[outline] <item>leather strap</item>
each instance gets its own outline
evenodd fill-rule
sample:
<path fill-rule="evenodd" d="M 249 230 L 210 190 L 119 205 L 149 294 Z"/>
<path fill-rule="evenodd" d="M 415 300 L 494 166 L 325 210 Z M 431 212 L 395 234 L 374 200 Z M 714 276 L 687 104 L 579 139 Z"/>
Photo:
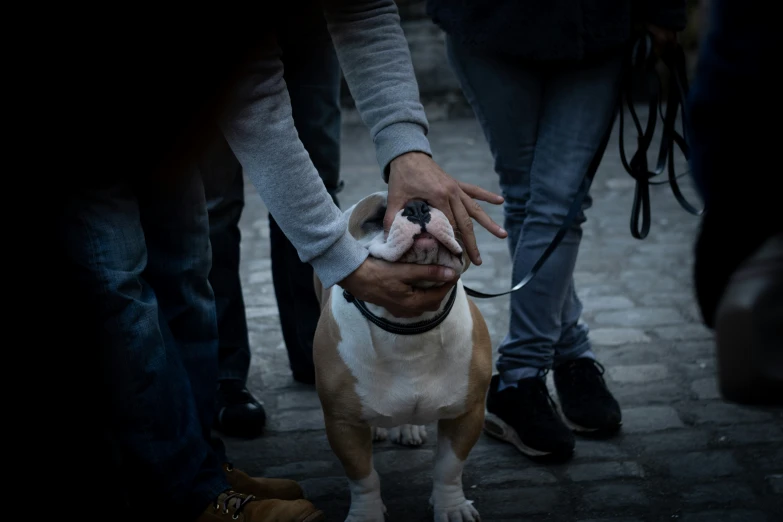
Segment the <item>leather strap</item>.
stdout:
<path fill-rule="evenodd" d="M 390 333 L 397 335 L 415 335 L 427 332 L 433 329 L 443 322 L 450 312 L 456 299 L 457 287 L 454 287 L 451 292 L 444 308 L 442 312 L 432 319 L 411 324 L 395 323 L 383 318 L 377 316 L 370 312 L 363 301 L 357 299 L 347 291 L 343 290 L 343 296 L 349 303 L 353 303 L 362 315 L 368 320 L 380 328 Z"/>
<path fill-rule="evenodd" d="M 702 215 L 703 209 L 699 210 L 686 199 L 681 190 L 677 180 L 688 173 L 676 174 L 674 163 L 675 147 L 679 148 L 686 160 L 691 157 L 685 134 L 678 133 L 675 126 L 679 111 L 684 128 L 688 127 L 684 108 L 688 87 L 684 52 L 681 46 L 667 50 L 660 58 L 669 71 L 670 79 L 668 86 L 665 115 L 663 109 L 662 84 L 656 69 L 658 58 L 654 55 L 651 36 L 646 33 L 634 42 L 630 52 L 626 55 L 622 76 L 622 97 L 620 103 L 620 126 L 619 145 L 621 161 L 625 170 L 636 182 L 632 207 L 630 225 L 632 236 L 637 239 L 647 238 L 651 223 L 650 186 L 668 183 L 676 199 L 683 209 L 696 216 Z M 634 73 L 638 71 L 641 65 L 648 92 L 648 117 L 646 127 L 642 127 L 633 102 Z M 629 161 L 625 149 L 624 131 L 625 127 L 624 110 L 626 106 L 636 129 L 637 135 L 637 149 Z M 663 125 L 660 145 L 654 170 L 649 170 L 647 157 L 654 135 L 659 114 Z M 656 181 L 651 180 L 666 171 L 668 180 Z"/>

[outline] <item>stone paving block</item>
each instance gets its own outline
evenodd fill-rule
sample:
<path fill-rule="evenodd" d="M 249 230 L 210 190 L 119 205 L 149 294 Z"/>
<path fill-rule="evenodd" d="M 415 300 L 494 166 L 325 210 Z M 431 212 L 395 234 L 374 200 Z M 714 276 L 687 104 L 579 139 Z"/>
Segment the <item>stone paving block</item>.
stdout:
<path fill-rule="evenodd" d="M 666 405 L 673 403 L 681 399 L 683 395 L 683 391 L 681 386 L 669 380 L 661 380 L 646 383 L 630 384 L 625 384 L 613 383 L 610 388 L 623 409 L 645 406 Z"/>
<path fill-rule="evenodd" d="M 642 329 L 632 328 L 592 328 L 590 332 L 590 337 L 592 342 L 597 345 L 616 346 L 638 343 L 650 343 L 650 338 Z"/>
<path fill-rule="evenodd" d="M 576 289 L 581 300 L 594 296 L 610 296 L 619 294 L 623 292 L 622 288 L 618 283 L 606 282 L 581 282 L 576 273 L 574 275 Z"/>
<path fill-rule="evenodd" d="M 294 408 L 305 409 L 309 409 L 322 408 L 317 394 L 313 387 L 312 389 L 302 390 L 287 390 L 277 394 L 277 408 L 281 410 Z"/>
<path fill-rule="evenodd" d="M 599 313 L 595 315 L 595 323 L 606 326 L 629 327 L 652 327 L 668 325 L 676 325 L 685 322 L 682 316 L 675 308 L 667 308 L 661 307 L 655 308 L 652 307 L 648 308 L 635 308 L 616 311 L 608 311 Z"/>
<path fill-rule="evenodd" d="M 692 480 L 697 479 L 710 479 L 726 477 L 741 473 L 742 469 L 731 452 L 727 451 L 703 451 L 671 455 L 665 458 L 671 476 L 678 479 Z"/>
<path fill-rule="evenodd" d="M 376 469 L 380 474 L 410 470 L 415 470 L 427 467 L 432 467 L 434 464 L 434 454 L 433 450 L 427 449 L 421 449 L 403 448 L 399 450 L 376 451 L 373 456 L 374 464 Z"/>
<path fill-rule="evenodd" d="M 598 485 L 587 489 L 583 495 L 582 501 L 590 511 L 600 511 L 614 508 L 644 506 L 649 505 L 649 500 L 642 488 L 635 485 L 618 483 Z"/>
<path fill-rule="evenodd" d="M 277 319 L 280 315 L 276 306 L 262 306 L 258 307 L 248 306 L 246 308 L 246 316 L 248 320 L 260 318 L 273 318 Z"/>
<path fill-rule="evenodd" d="M 702 378 L 694 381 L 691 385 L 691 389 L 698 399 L 703 400 L 720 399 L 720 394 L 716 377 L 712 377 Z"/>
<path fill-rule="evenodd" d="M 508 518 L 520 520 L 523 516 L 556 512 L 558 509 L 560 496 L 557 487 L 530 487 L 526 488 L 494 489 L 475 492 L 472 496 L 476 506 L 482 516 L 482 520 L 490 521 L 499 518 Z"/>
<path fill-rule="evenodd" d="M 629 433 L 639 433 L 657 431 L 673 428 L 682 428 L 684 425 L 675 410 L 669 406 L 640 406 L 642 407 L 629 408 L 623 409 L 623 431 Z"/>
<path fill-rule="evenodd" d="M 777 444 L 772 447 L 766 446 L 747 448 L 743 453 L 748 466 L 755 470 L 775 472 L 783 471 L 783 448 L 779 448 Z"/>
<path fill-rule="evenodd" d="M 672 344 L 672 349 L 676 354 L 678 359 L 684 362 L 692 362 L 696 360 L 702 360 L 715 357 L 715 344 L 711 336 L 706 340 L 701 340 L 678 342 Z"/>
<path fill-rule="evenodd" d="M 270 417 L 268 424 L 268 429 L 272 431 L 280 431 L 315 430 L 324 429 L 324 423 L 322 410 L 318 407 L 317 409 L 299 410 L 288 410 L 280 411 Z"/>
<path fill-rule="evenodd" d="M 575 459 L 581 460 L 602 459 L 622 459 L 626 457 L 626 453 L 621 447 L 619 442 L 591 440 L 582 438 L 576 440 L 575 449 Z"/>
<path fill-rule="evenodd" d="M 664 380 L 669 376 L 668 368 L 663 364 L 645 364 L 643 365 L 634 365 L 614 366 L 607 369 L 607 372 L 613 381 L 620 383 L 629 383 L 636 384 Z"/>
<path fill-rule="evenodd" d="M 639 305 L 653 307 L 671 307 L 681 303 L 691 303 L 695 297 L 690 293 L 674 292 L 664 292 L 660 293 L 656 292 L 644 292 L 638 297 Z"/>
<path fill-rule="evenodd" d="M 602 518 L 598 519 L 594 518 L 588 519 L 580 519 L 576 522 L 643 522 L 644 520 L 643 518 L 629 517 L 624 517 L 620 518 Z"/>
<path fill-rule="evenodd" d="M 776 418 L 771 413 L 750 407 L 727 403 L 719 402 L 711 402 L 701 405 L 693 410 L 693 414 L 698 424 L 730 424 L 773 421 Z"/>
<path fill-rule="evenodd" d="M 345 476 L 334 476 L 330 477 L 310 478 L 298 481 L 304 491 L 306 498 L 311 500 L 326 499 L 337 496 L 341 496 L 350 498 L 350 494 L 348 480 Z"/>
<path fill-rule="evenodd" d="M 648 434 L 638 439 L 638 444 L 642 449 L 644 453 L 666 453 L 707 449 L 710 441 L 710 436 L 709 432 L 689 430 L 678 430 L 669 432 Z"/>
<path fill-rule="evenodd" d="M 717 510 L 715 511 L 706 511 L 698 513 L 683 513 L 679 518 L 679 522 L 774 522 L 769 518 L 763 512 L 754 510 Z"/>
<path fill-rule="evenodd" d="M 663 340 L 672 341 L 688 341 L 706 339 L 712 339 L 713 335 L 711 331 L 702 325 L 696 324 L 682 324 L 674 326 L 662 326 L 655 329 L 656 335 Z"/>
<path fill-rule="evenodd" d="M 773 474 L 765 477 L 765 481 L 768 487 L 773 494 L 783 495 L 783 474 Z"/>
<path fill-rule="evenodd" d="M 619 295 L 608 295 L 606 296 L 589 296 L 582 299 L 583 306 L 586 311 L 611 310 L 620 310 L 634 307 L 634 303 L 627 297 Z"/>
<path fill-rule="evenodd" d="M 343 471 L 338 462 L 335 456 L 335 460 L 297 461 L 277 466 L 270 466 L 264 469 L 263 476 L 270 477 L 279 477 L 283 478 L 290 477 L 309 477 L 323 474 L 330 471 L 335 472 Z"/>
<path fill-rule="evenodd" d="M 532 485 L 542 485 L 553 484 L 557 482 L 557 478 L 551 473 L 545 470 L 537 468 L 518 469 L 510 468 L 495 468 L 490 470 L 485 470 L 478 479 L 478 485 L 482 486 L 497 485 L 520 482 Z"/>
<path fill-rule="evenodd" d="M 735 482 L 723 481 L 707 484 L 697 484 L 687 489 L 682 495 L 686 508 L 696 505 L 706 504 L 710 505 L 721 504 L 730 504 L 751 505 L 756 501 L 755 496 L 751 488 L 747 485 Z"/>
<path fill-rule="evenodd" d="M 570 479 L 577 482 L 613 479 L 636 478 L 644 478 L 644 471 L 641 465 L 636 462 L 630 461 L 624 462 L 602 462 L 578 464 L 574 464 L 568 467 L 566 474 Z"/>
<path fill-rule="evenodd" d="M 643 276 L 637 275 L 633 277 L 624 277 L 624 273 L 621 277 L 624 281 L 625 286 L 630 292 L 639 293 L 643 293 L 649 291 L 665 292 L 666 291 L 677 291 L 682 288 L 682 284 L 674 278 L 653 273 L 647 271 L 643 271 Z"/>
<path fill-rule="evenodd" d="M 760 424 L 741 424 L 734 426 L 723 427 L 717 431 L 717 442 L 728 446 L 745 445 L 751 444 L 783 442 L 783 423 L 777 422 L 778 423 Z"/>
<path fill-rule="evenodd" d="M 268 284 L 272 282 L 272 276 L 271 271 L 265 271 L 251 272 L 248 278 L 248 283 L 252 285 L 259 284 Z"/>

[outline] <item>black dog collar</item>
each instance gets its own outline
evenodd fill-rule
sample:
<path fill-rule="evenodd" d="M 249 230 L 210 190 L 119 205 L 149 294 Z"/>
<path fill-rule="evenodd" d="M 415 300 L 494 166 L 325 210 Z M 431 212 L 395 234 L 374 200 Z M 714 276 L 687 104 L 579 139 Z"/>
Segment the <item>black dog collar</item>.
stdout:
<path fill-rule="evenodd" d="M 363 316 L 368 320 L 380 328 L 390 333 L 398 335 L 415 335 L 427 332 L 433 329 L 443 322 L 450 312 L 456 299 L 457 287 L 455 286 L 452 290 L 443 311 L 434 318 L 416 323 L 407 324 L 395 323 L 383 318 L 377 316 L 368 310 L 364 302 L 357 299 L 351 294 L 344 290 L 343 295 L 348 303 L 353 303 Z"/>

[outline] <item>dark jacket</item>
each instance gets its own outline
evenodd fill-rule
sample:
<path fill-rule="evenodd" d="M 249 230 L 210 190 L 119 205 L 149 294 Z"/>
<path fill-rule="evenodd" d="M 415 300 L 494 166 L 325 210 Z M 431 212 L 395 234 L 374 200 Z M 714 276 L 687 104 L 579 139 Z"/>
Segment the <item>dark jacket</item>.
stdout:
<path fill-rule="evenodd" d="M 458 42 L 491 51 L 538 60 L 574 60 L 620 47 L 630 38 L 632 25 L 635 21 L 654 24 L 678 31 L 684 29 L 686 22 L 685 0 L 427 0 L 427 13 L 437 25 Z"/>

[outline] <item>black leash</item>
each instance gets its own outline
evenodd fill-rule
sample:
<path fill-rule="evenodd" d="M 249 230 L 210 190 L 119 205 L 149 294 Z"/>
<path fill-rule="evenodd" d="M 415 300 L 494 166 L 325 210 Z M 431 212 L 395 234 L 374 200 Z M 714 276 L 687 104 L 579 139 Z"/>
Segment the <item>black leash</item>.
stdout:
<path fill-rule="evenodd" d="M 680 149 L 687 160 L 690 156 L 686 138 L 675 130 L 675 123 L 679 111 L 683 119 L 683 128 L 687 125 L 683 108 L 688 89 L 684 51 L 679 45 L 665 54 L 661 59 L 670 71 L 669 89 L 665 116 L 662 109 L 661 82 L 655 69 L 656 60 L 650 35 L 646 33 L 635 41 L 625 56 L 622 68 L 621 88 L 616 110 L 620 112 L 620 155 L 624 168 L 636 181 L 631 220 L 631 233 L 635 239 L 644 239 L 649 233 L 651 218 L 649 185 L 669 183 L 677 200 L 686 211 L 697 216 L 703 213 L 688 202 L 679 187 L 674 167 L 674 145 Z M 466 293 L 474 298 L 491 298 L 506 295 L 519 290 L 530 282 L 560 243 L 580 211 L 602 159 L 614 124 L 614 119 L 607 130 L 581 183 L 576 196 L 563 223 L 551 242 L 527 274 L 509 290 L 493 294 L 481 292 L 464 286 Z M 644 64 L 644 71 L 649 89 L 649 113 L 646 129 L 643 129 L 633 104 L 633 72 L 640 63 Z M 624 119 L 623 110 L 626 103 L 637 130 L 638 149 L 629 162 L 624 150 Z M 648 171 L 647 152 L 651 144 L 659 110 L 663 124 L 663 133 L 655 171 Z M 668 180 L 659 182 L 650 180 L 668 169 Z"/>
<path fill-rule="evenodd" d="M 357 299 L 347 291 L 343 290 L 343 296 L 349 303 L 353 303 L 362 315 L 368 320 L 380 328 L 390 333 L 398 335 L 415 335 L 427 332 L 433 329 L 443 322 L 450 312 L 456 299 L 457 287 L 454 287 L 450 293 L 449 297 L 443 310 L 440 314 L 431 319 L 411 324 L 395 323 L 383 318 L 377 316 L 370 312 L 363 301 Z"/>
<path fill-rule="evenodd" d="M 688 89 L 684 50 L 679 45 L 664 52 L 660 60 L 668 68 L 670 76 L 665 115 L 663 111 L 662 83 L 655 67 L 658 60 L 653 51 L 652 41 L 648 33 L 634 42 L 630 52 L 625 57 L 623 68 L 622 87 L 623 97 L 620 102 L 620 111 L 619 145 L 621 161 L 625 170 L 636 182 L 631 214 L 630 228 L 634 239 L 644 239 L 648 235 L 651 223 L 650 186 L 668 183 L 677 201 L 688 212 L 698 217 L 704 212 L 691 204 L 681 192 L 677 179 L 685 174 L 676 175 L 674 163 L 674 149 L 678 147 L 687 161 L 691 156 L 685 135 L 677 133 L 675 125 L 679 111 L 683 122 L 683 128 L 688 129 L 684 106 Z M 642 65 L 648 92 L 648 118 L 646 128 L 643 129 L 633 103 L 633 74 Z M 625 126 L 624 110 L 626 106 L 637 131 L 637 149 L 629 161 L 625 152 L 624 130 Z M 649 170 L 647 156 L 654 134 L 659 113 L 663 124 L 661 141 L 654 171 Z M 666 170 L 669 179 L 661 181 L 650 181 Z"/>

